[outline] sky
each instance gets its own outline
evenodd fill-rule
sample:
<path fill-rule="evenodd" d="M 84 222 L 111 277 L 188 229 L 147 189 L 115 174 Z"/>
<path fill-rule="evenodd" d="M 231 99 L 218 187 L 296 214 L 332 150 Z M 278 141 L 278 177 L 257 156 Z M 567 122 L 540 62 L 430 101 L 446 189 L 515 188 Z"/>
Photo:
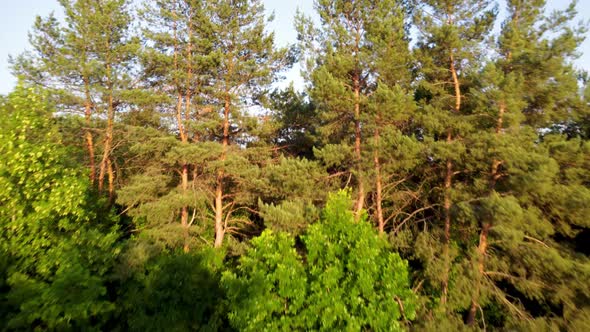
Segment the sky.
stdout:
<path fill-rule="evenodd" d="M 16 83 L 16 79 L 11 75 L 8 62 L 8 55 L 15 56 L 23 52 L 28 46 L 28 34 L 37 15 L 46 16 L 54 10 L 57 14 L 60 10 L 57 0 L 0 0 L 0 94 L 6 94 L 10 92 Z M 275 20 L 269 25 L 269 29 L 275 31 L 276 41 L 279 46 L 283 46 L 296 42 L 296 33 L 293 26 L 293 19 L 298 8 L 305 13 L 313 13 L 313 0 L 264 0 L 265 7 L 269 13 L 274 11 Z M 576 61 L 576 67 L 583 69 L 590 70 L 590 37 L 581 47 L 582 57 Z M 590 0 L 580 0 L 578 5 L 579 19 L 590 20 Z M 303 83 L 299 75 L 299 67 L 294 67 L 286 76 L 286 81 L 281 85 L 285 85 L 292 81 L 299 86 Z M 548 0 L 548 9 L 563 9 L 568 1 L 560 0 Z"/>

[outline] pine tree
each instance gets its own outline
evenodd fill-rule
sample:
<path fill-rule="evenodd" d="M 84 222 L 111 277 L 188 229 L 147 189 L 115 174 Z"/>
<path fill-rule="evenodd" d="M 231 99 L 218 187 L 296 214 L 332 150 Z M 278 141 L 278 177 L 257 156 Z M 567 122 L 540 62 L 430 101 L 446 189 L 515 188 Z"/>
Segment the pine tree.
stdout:
<path fill-rule="evenodd" d="M 310 83 L 310 96 L 318 106 L 323 125 L 321 131 L 327 142 L 346 145 L 352 144 L 354 153 L 352 169 L 346 170 L 355 176 L 357 196 L 355 210 L 358 218 L 364 208 L 366 193 L 362 155 L 362 121 L 361 116 L 366 110 L 366 99 L 374 87 L 371 81 L 374 77 L 370 67 L 370 43 L 365 34 L 370 16 L 377 2 L 373 1 L 351 1 L 321 0 L 313 2 L 320 19 L 320 27 L 316 28 L 310 19 L 300 14 L 297 18 L 297 26 L 301 47 L 306 55 L 308 76 Z"/>
<path fill-rule="evenodd" d="M 469 313 L 465 322 L 470 325 L 474 324 L 479 310 L 483 313 L 482 304 L 495 301 L 507 308 L 509 319 L 527 319 L 539 314 L 522 305 L 511 303 L 510 297 L 522 297 L 522 303 L 543 302 L 562 307 L 566 318 L 557 324 L 569 323 L 580 310 L 576 300 L 584 291 L 572 280 L 567 287 L 556 280 L 571 280 L 571 269 L 585 275 L 577 270 L 588 264 L 587 260 L 575 258 L 570 250 L 563 247 L 558 238 L 572 236 L 571 228 L 586 227 L 575 216 L 590 204 L 588 192 L 577 185 L 578 181 L 563 175 L 567 168 L 556 150 L 569 149 L 574 160 L 581 146 L 579 140 L 565 141 L 563 137 L 551 135 L 543 136 L 543 127 L 567 122 L 579 115 L 580 99 L 570 95 L 577 78 L 569 62 L 581 40 L 578 34 L 584 30 L 572 30 L 568 24 L 575 15 L 574 6 L 548 17 L 544 15 L 544 1 L 528 2 L 508 1 L 509 15 L 498 42 L 499 58 L 482 72 L 481 92 L 478 97 L 483 101 L 482 109 L 495 120 L 481 122 L 492 134 L 482 134 L 478 140 L 487 152 L 482 155 L 481 178 L 475 188 L 477 203 L 471 203 L 479 231 L 478 247 L 474 252 L 474 284 Z M 554 196 L 550 204 L 546 199 L 547 192 L 576 192 L 576 199 L 563 200 Z M 516 290 L 504 289 L 499 283 L 510 283 Z M 572 209 L 562 207 L 573 203 L 576 207 Z M 486 169 L 484 160 L 491 157 Z M 538 143 L 540 135 L 543 144 Z"/>
<path fill-rule="evenodd" d="M 24 54 L 13 61 L 14 72 L 24 77 L 26 81 L 52 89 L 62 104 L 78 112 L 82 107 L 86 122 L 85 137 L 92 181 L 97 180 L 99 189 L 103 191 L 105 178 L 108 174 L 109 195 L 114 197 L 114 176 L 112 156 L 115 114 L 124 104 L 125 90 L 131 89 L 129 75 L 137 44 L 129 30 L 131 19 L 128 0 L 91 1 L 87 0 L 59 0 L 65 14 L 65 26 L 61 26 L 54 16 L 43 19 L 38 17 L 30 40 L 34 50 L 33 54 Z M 94 138 L 92 132 L 92 118 L 99 115 L 106 118 L 101 160 L 98 166 L 98 177 L 96 173 Z"/>
<path fill-rule="evenodd" d="M 313 159 L 313 147 L 317 145 L 318 141 L 318 116 L 316 107 L 310 99 L 305 93 L 296 91 L 293 85 L 283 90 L 276 90 L 271 93 L 269 97 L 269 112 L 268 121 L 263 122 L 263 127 L 259 136 L 268 144 L 275 146 L 277 151 L 285 156 L 298 157 L 303 157 L 309 159 Z"/>
<path fill-rule="evenodd" d="M 408 170 L 417 164 L 419 147 L 417 142 L 411 135 L 410 125 L 415 108 L 411 91 L 412 74 L 411 70 L 413 65 L 409 45 L 409 34 L 405 15 L 413 9 L 404 1 L 379 1 L 374 4 L 367 16 L 364 35 L 371 50 L 369 64 L 373 89 L 367 99 L 367 113 L 362 117 L 364 124 L 364 134 L 370 137 L 366 149 L 368 154 L 372 155 L 373 171 L 369 173 L 375 180 L 372 186 L 374 215 L 379 231 L 383 234 L 387 222 L 398 217 L 406 202 L 402 203 L 403 195 L 396 195 L 404 191 L 401 188 L 409 174 Z"/>
<path fill-rule="evenodd" d="M 252 106 L 273 81 L 277 72 L 287 64 L 286 49 L 277 50 L 274 45 L 274 35 L 265 31 L 264 8 L 260 0 L 242 0 L 236 1 L 216 0 L 211 3 L 208 14 L 212 22 L 212 33 L 216 38 L 214 44 L 215 61 L 217 68 L 211 79 L 212 85 L 211 103 L 215 110 L 220 110 L 219 129 L 214 132 L 215 137 L 220 141 L 221 147 L 220 163 L 216 176 L 214 194 L 215 247 L 221 247 L 227 229 L 226 222 L 231 217 L 232 199 L 235 193 L 231 193 L 232 175 L 228 168 L 228 155 L 238 151 L 239 147 L 230 147 L 231 144 L 246 144 L 250 139 L 247 130 L 248 122 L 244 107 Z M 239 173 L 247 164 L 235 164 Z"/>
<path fill-rule="evenodd" d="M 168 117 L 176 124 L 170 129 L 176 132 L 185 147 L 190 142 L 198 142 L 203 135 L 198 128 L 199 123 L 205 122 L 201 118 L 209 112 L 209 108 L 203 104 L 204 94 L 207 90 L 208 80 L 212 70 L 211 64 L 212 36 L 210 32 L 211 23 L 205 12 L 204 4 L 200 1 L 168 1 L 161 0 L 147 3 L 141 13 L 146 27 L 143 34 L 149 45 L 143 52 L 142 60 L 144 67 L 145 88 L 159 97 L 146 102 L 156 102 L 156 107 L 162 111 L 162 116 Z M 196 166 L 185 162 L 179 162 L 180 183 L 182 195 L 189 197 L 189 172 Z M 181 206 L 180 218 L 185 240 L 184 250 L 189 251 L 189 206 Z"/>
<path fill-rule="evenodd" d="M 495 12 L 489 0 L 449 1 L 429 0 L 416 12 L 415 23 L 420 33 L 416 51 L 416 55 L 420 64 L 420 87 L 418 93 L 424 112 L 426 130 L 440 142 L 447 141 L 440 146 L 437 157 L 445 161 L 443 188 L 443 213 L 444 227 L 442 239 L 442 255 L 443 267 L 441 271 L 441 303 L 445 306 L 448 300 L 449 278 L 451 263 L 452 210 L 453 206 L 453 179 L 458 169 L 456 162 L 460 157 L 463 146 L 453 138 L 464 135 L 469 127 L 463 116 L 467 113 L 465 106 L 465 93 L 469 84 L 465 80 L 469 71 L 478 67 L 481 56 L 481 47 L 494 22 Z"/>

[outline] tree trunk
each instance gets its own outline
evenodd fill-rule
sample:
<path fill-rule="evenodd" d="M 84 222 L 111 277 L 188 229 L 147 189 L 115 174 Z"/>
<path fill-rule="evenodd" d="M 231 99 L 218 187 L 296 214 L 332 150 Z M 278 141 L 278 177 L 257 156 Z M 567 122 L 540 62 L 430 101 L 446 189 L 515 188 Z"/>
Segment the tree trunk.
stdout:
<path fill-rule="evenodd" d="M 176 118 L 180 138 L 182 143 L 188 143 L 188 138 L 183 121 L 182 112 L 183 103 L 182 88 L 177 77 L 175 77 L 175 82 L 177 93 Z M 183 206 L 181 209 L 181 224 L 183 240 L 183 250 L 185 253 L 190 251 L 190 238 L 188 216 L 189 215 L 188 206 Z M 190 83 L 192 71 L 190 57 L 191 49 L 190 33 L 189 35 L 189 44 L 187 50 L 187 56 L 189 64 L 187 71 L 186 94 L 185 96 L 186 112 L 190 112 L 191 95 L 190 94 Z M 177 31 L 176 14 L 174 14 L 173 30 L 174 32 L 174 43 L 173 64 L 176 71 L 180 70 L 178 62 L 178 36 Z M 181 189 L 184 195 L 186 195 L 188 191 L 188 176 L 189 166 L 185 161 L 181 166 Z M 190 32 L 190 27 L 188 27 L 189 31 Z"/>
<path fill-rule="evenodd" d="M 113 131 L 115 111 L 113 91 L 114 87 L 112 73 L 111 51 L 110 42 L 107 40 L 105 47 L 107 54 L 105 59 L 106 79 L 106 84 L 108 91 L 108 95 L 107 124 L 104 143 L 104 150 L 100 166 L 99 183 L 99 192 L 102 192 L 104 187 L 104 177 L 107 170 L 109 160 L 110 158 L 113 139 Z M 109 198 L 114 194 L 114 187 L 109 184 Z"/>
<path fill-rule="evenodd" d="M 377 126 L 374 133 L 375 144 L 374 157 L 374 162 L 376 182 L 376 216 L 378 224 L 379 233 L 383 234 L 384 232 L 385 225 L 382 208 L 382 184 L 381 165 L 379 157 L 379 148 L 380 134 Z"/>
<path fill-rule="evenodd" d="M 190 248 L 189 249 L 188 211 L 188 207 L 184 205 L 181 209 L 181 226 L 183 230 L 183 248 L 184 252 L 189 252 Z M 184 143 L 186 143 L 187 139 L 184 129 L 182 118 L 182 96 L 179 91 L 177 98 L 177 123 L 181 140 Z M 183 162 L 182 166 L 181 177 L 181 187 L 183 194 L 187 195 L 186 194 L 188 190 L 188 164 Z"/>
<path fill-rule="evenodd" d="M 364 207 L 365 195 L 364 184 L 364 180 L 362 174 L 362 169 L 361 165 L 362 161 L 361 148 L 361 132 L 360 109 L 360 92 L 359 79 L 358 74 L 355 80 L 354 94 L 355 96 L 354 112 L 355 120 L 355 142 L 354 146 L 355 158 L 356 169 L 357 173 L 358 189 L 356 204 L 355 209 L 355 220 L 359 220 L 361 212 Z"/>
<path fill-rule="evenodd" d="M 192 37 L 190 23 L 188 29 L 189 33 L 188 37 L 187 56 L 188 67 L 187 70 L 186 91 L 185 100 L 185 120 L 188 121 L 188 117 L 190 113 L 191 98 L 192 98 L 191 92 L 192 70 L 192 43 L 191 39 Z M 190 240 L 188 216 L 188 211 L 189 207 L 185 205 L 181 210 L 181 225 L 183 229 L 183 233 L 184 243 L 183 248 L 184 252 L 189 252 L 190 248 L 189 244 Z M 188 143 L 188 135 L 185 124 L 183 123 L 181 111 L 182 107 L 179 104 L 177 115 L 177 119 L 180 133 L 181 141 L 186 144 Z M 183 195 L 187 195 L 189 186 L 188 181 L 188 176 L 189 164 L 185 162 L 182 166 L 182 184 L 181 182 Z M 182 100 L 178 102 L 181 104 Z M 180 100 L 181 96 L 179 96 Z"/>
<path fill-rule="evenodd" d="M 451 221 L 451 211 L 452 203 L 451 194 L 453 175 L 453 162 L 449 157 L 446 162 L 446 171 L 444 185 L 444 209 L 445 223 L 444 236 L 443 257 L 445 266 L 443 274 L 441 303 L 446 305 L 448 298 L 448 283 L 450 267 L 450 254 L 449 249 L 450 243 Z M 455 94 L 455 102 L 454 113 L 459 114 L 461 107 L 461 93 L 459 80 L 455 65 L 455 61 L 453 52 L 451 49 L 449 58 L 450 62 L 450 69 L 452 77 Z M 447 136 L 447 143 L 452 143 L 453 139 L 452 129 L 448 129 Z"/>
<path fill-rule="evenodd" d="M 93 136 L 91 130 L 92 102 L 90 94 L 89 80 L 86 76 L 84 79 L 85 97 L 85 123 L 86 127 L 85 134 L 86 146 L 88 153 L 90 174 L 89 177 L 92 185 L 94 185 L 96 181 L 96 177 L 95 154 Z"/>
<path fill-rule="evenodd" d="M 111 152 L 112 145 L 113 139 L 114 115 L 114 103 L 113 96 L 112 87 L 111 85 L 108 100 L 108 107 L 107 124 L 104 143 L 104 150 L 100 166 L 99 183 L 99 191 L 102 192 L 104 188 L 104 178 L 107 171 L 108 164 Z M 114 195 L 114 189 L 109 185 L 109 196 Z M 110 71 L 110 65 L 106 69 Z"/>
<path fill-rule="evenodd" d="M 183 206 L 181 210 L 181 224 L 183 231 L 183 238 L 184 242 L 183 247 L 184 252 L 189 252 L 190 249 L 189 244 L 189 234 L 188 211 L 188 206 Z M 182 189 L 184 194 L 186 195 L 188 188 L 188 165 L 184 164 L 182 167 Z"/>
<path fill-rule="evenodd" d="M 361 74 L 359 57 L 361 36 L 360 26 L 357 26 L 355 37 L 355 42 L 354 51 L 356 62 L 356 66 L 353 79 L 354 99 L 355 145 L 354 144 L 356 171 L 357 173 L 358 189 L 355 211 L 355 220 L 359 221 L 361 213 L 364 207 L 365 197 L 364 178 L 362 173 L 361 135 L 360 103 L 361 81 Z"/>
<path fill-rule="evenodd" d="M 223 221 L 223 189 L 224 171 L 222 167 L 218 172 L 216 181 L 215 202 L 215 247 L 217 248 L 221 247 L 225 233 L 225 229 Z M 224 161 L 226 157 L 227 148 L 229 144 L 229 123 L 230 109 L 231 105 L 229 92 L 226 93 L 224 109 L 223 132 L 222 149 L 221 160 Z"/>
<path fill-rule="evenodd" d="M 223 177 L 223 171 L 219 169 L 218 173 L 216 186 L 215 199 L 215 240 L 214 247 L 219 248 L 222 246 L 225 233 L 225 229 L 223 223 L 223 183 L 222 185 Z"/>
<path fill-rule="evenodd" d="M 453 165 L 452 161 L 449 157 L 446 162 L 446 171 L 444 185 L 444 218 L 445 222 L 444 227 L 444 236 L 443 255 L 444 267 L 442 285 L 442 293 L 441 302 L 443 305 L 447 303 L 448 293 L 448 284 L 450 265 L 450 254 L 449 250 L 450 242 L 451 220 L 451 209 L 452 203 L 450 193 L 452 185 Z M 447 141 L 449 142 L 453 139 L 450 130 L 447 137 Z"/>
<path fill-rule="evenodd" d="M 455 65 L 454 55 L 452 51 L 451 49 L 450 56 L 450 68 L 452 76 L 454 88 L 455 90 L 455 107 L 454 111 L 459 114 L 461 107 L 461 102 L 462 96 L 461 98 L 460 83 L 458 77 L 458 76 Z"/>
<path fill-rule="evenodd" d="M 488 235 L 489 231 L 492 226 L 492 221 L 489 223 L 484 224 L 480 233 L 478 251 L 479 258 L 478 263 L 478 273 L 476 283 L 476 287 L 472 296 L 471 307 L 466 322 L 469 325 L 473 325 L 475 321 L 476 312 L 481 291 L 481 286 L 482 280 L 485 270 L 485 256 L 487 255 L 488 241 Z M 492 194 L 495 188 L 499 172 L 499 166 L 501 165 L 501 161 L 495 158 L 494 158 L 491 165 L 490 180 L 490 194 Z M 503 118 L 506 111 L 506 106 L 504 102 L 500 102 L 499 108 L 499 112 L 496 127 L 495 129 L 496 137 L 498 137 L 502 134 L 503 124 Z"/>
<path fill-rule="evenodd" d="M 115 194 L 114 186 L 115 176 L 113 168 L 111 158 L 107 159 L 107 173 L 108 177 L 109 193 L 109 203 L 112 205 L 115 201 L 115 197 L 114 192 Z"/>
<path fill-rule="evenodd" d="M 478 270 L 477 281 L 475 287 L 474 294 L 472 297 L 471 306 L 466 320 L 466 324 L 470 326 L 474 324 L 477 310 L 478 306 L 478 302 L 481 291 L 481 284 L 484 273 L 485 263 L 485 258 L 487 250 L 488 244 L 488 233 L 491 225 L 487 223 L 483 225 L 482 231 L 480 234 L 478 249 Z"/>

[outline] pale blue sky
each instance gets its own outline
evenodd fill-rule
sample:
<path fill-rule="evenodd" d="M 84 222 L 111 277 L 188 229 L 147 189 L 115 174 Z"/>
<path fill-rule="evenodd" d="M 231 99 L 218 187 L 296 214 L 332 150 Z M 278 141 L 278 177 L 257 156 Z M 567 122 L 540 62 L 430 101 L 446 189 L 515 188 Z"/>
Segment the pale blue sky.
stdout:
<path fill-rule="evenodd" d="M 28 39 L 27 35 L 37 15 L 46 16 L 52 11 L 59 12 L 59 6 L 56 0 L 0 0 L 0 94 L 5 94 L 11 91 L 16 81 L 10 73 L 7 60 L 9 54 L 16 55 L 25 50 L 28 44 Z M 313 0 L 264 0 L 266 10 L 275 12 L 275 20 L 269 27 L 276 32 L 276 38 L 279 45 L 285 45 L 296 41 L 296 35 L 293 26 L 293 18 L 298 7 L 306 13 L 311 13 L 313 9 Z M 582 48 L 583 55 L 576 63 L 578 67 L 590 70 L 590 40 L 586 40 Z M 580 19 L 590 20 L 590 0 L 580 0 L 578 6 Z M 568 1 L 556 0 L 548 0 L 548 8 L 563 8 Z M 287 76 L 287 81 L 296 80 L 297 85 L 302 84 L 296 67 Z"/>

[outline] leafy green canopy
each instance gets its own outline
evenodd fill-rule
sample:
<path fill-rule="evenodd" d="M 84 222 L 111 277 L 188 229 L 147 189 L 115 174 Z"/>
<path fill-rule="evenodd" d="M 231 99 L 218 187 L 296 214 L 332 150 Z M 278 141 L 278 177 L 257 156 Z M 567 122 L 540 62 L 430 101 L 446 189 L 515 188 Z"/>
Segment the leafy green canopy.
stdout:
<path fill-rule="evenodd" d="M 354 215 L 350 208 L 351 200 L 348 193 L 342 191 L 329 197 L 320 222 L 311 226 L 303 237 L 304 254 L 298 253 L 294 239 L 285 233 L 274 233 L 268 230 L 258 237 L 252 240 L 253 246 L 240 260 L 239 266 L 235 272 L 226 272 L 222 278 L 222 286 L 226 289 L 229 302 L 229 320 L 236 329 L 249 331 L 305 329 L 310 330 L 335 330 L 358 331 L 362 329 L 370 329 L 379 331 L 402 330 L 403 325 L 400 320 L 413 320 L 415 315 L 415 298 L 409 286 L 407 262 L 402 260 L 397 254 L 391 252 L 384 238 L 379 237 L 364 218 L 358 223 L 354 223 Z"/>
<path fill-rule="evenodd" d="M 223 329 L 225 313 L 223 304 L 224 296 L 219 286 L 219 280 L 223 254 L 211 248 L 188 253 L 167 251 L 155 244 L 147 236 L 130 242 L 117 267 L 117 274 L 122 286 L 119 292 L 117 308 L 121 311 L 116 323 L 122 330 L 135 331 L 218 331 Z"/>
<path fill-rule="evenodd" d="M 108 270 L 119 251 L 116 242 L 118 238 L 114 219 L 111 215 L 101 216 L 89 190 L 89 184 L 79 166 L 68 164 L 67 149 L 61 145 L 60 136 L 51 118 L 52 110 L 45 101 L 45 97 L 32 89 L 18 88 L 0 106 L 0 190 L 0 254 L 3 258 L 0 274 L 0 285 L 2 289 L 0 320 L 7 323 L 8 328 L 36 328 L 52 330 L 91 329 L 93 324 L 99 324 L 115 306 L 107 299 L 106 278 Z"/>

